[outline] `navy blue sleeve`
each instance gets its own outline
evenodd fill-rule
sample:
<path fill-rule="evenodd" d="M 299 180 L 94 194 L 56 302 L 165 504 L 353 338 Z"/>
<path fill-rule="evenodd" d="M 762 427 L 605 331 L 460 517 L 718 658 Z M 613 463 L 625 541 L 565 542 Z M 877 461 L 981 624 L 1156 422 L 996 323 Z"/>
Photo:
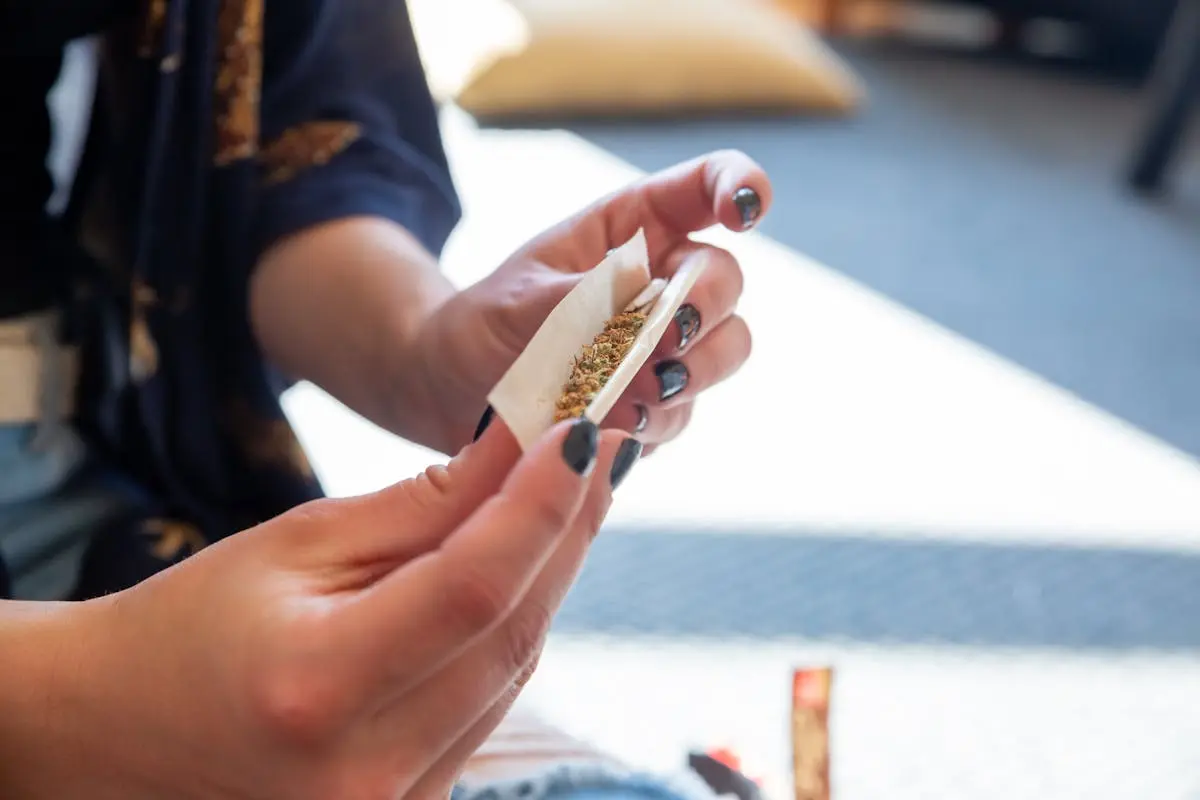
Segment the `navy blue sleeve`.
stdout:
<path fill-rule="evenodd" d="M 414 235 L 433 253 L 437 255 L 460 218 L 461 210 L 443 147 L 437 113 L 420 60 L 405 0 L 266 0 L 261 127 L 263 184 L 256 227 L 259 252 L 281 237 L 310 226 L 338 218 L 367 215 L 393 220 Z"/>

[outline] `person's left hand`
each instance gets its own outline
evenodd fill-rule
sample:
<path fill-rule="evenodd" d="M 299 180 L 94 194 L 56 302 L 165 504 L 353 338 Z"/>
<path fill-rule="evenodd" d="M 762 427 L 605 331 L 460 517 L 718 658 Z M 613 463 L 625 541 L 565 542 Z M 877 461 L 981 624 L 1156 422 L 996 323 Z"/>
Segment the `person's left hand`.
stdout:
<path fill-rule="evenodd" d="M 645 228 L 652 275 L 668 278 L 689 259 L 708 258 L 708 267 L 676 316 L 676 322 L 603 424 L 633 432 L 650 449 L 677 436 L 688 424 L 696 396 L 737 372 L 751 352 L 749 326 L 735 312 L 744 279 L 736 259 L 726 250 L 693 242 L 689 235 L 717 224 L 738 232 L 752 228 L 771 205 L 771 185 L 762 169 L 741 152 L 721 151 L 658 172 L 606 198 L 535 238 L 486 278 L 455 296 L 432 316 L 416 348 L 428 401 L 454 450 L 468 442 L 486 406 L 486 394 L 513 363 L 553 308 L 605 254 Z"/>

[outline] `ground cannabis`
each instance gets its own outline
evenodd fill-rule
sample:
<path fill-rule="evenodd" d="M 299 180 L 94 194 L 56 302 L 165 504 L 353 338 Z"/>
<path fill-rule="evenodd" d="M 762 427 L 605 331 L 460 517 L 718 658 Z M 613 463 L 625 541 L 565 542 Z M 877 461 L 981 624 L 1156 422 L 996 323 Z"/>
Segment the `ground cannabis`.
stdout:
<path fill-rule="evenodd" d="M 589 345 L 585 345 L 580 355 L 575 359 L 572 372 L 556 405 L 555 422 L 580 417 L 613 374 L 631 348 L 639 332 L 647 320 L 646 314 L 636 312 L 627 312 L 614 317 L 606 323 L 604 330 Z"/>

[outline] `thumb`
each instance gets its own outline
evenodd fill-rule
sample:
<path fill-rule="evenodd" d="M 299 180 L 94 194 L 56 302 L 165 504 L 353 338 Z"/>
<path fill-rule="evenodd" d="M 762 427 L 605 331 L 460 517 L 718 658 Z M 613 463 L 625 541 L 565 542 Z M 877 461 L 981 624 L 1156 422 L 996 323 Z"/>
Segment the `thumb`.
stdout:
<path fill-rule="evenodd" d="M 599 453 L 599 432 L 589 420 L 560 423 L 538 441 L 504 480 L 501 488 L 432 551 L 390 572 L 368 588 L 345 610 L 338 627 L 344 643 L 340 652 L 357 653 L 361 686 L 377 685 L 380 678 L 396 692 L 416 684 L 503 622 L 520 603 L 571 528 L 588 494 Z M 499 664 L 491 659 L 478 666 L 479 677 L 498 677 L 497 667 L 519 669 L 528 654 L 514 654 L 514 664 Z M 515 675 L 508 675 L 501 683 L 508 684 Z"/>
<path fill-rule="evenodd" d="M 504 422 L 496 419 L 477 441 L 469 445 L 446 464 L 431 466 L 419 475 L 368 495 L 330 502 L 337 503 L 339 557 L 351 563 L 378 565 L 382 572 L 439 547 L 445 539 L 501 488 L 521 456 L 520 446 Z"/>

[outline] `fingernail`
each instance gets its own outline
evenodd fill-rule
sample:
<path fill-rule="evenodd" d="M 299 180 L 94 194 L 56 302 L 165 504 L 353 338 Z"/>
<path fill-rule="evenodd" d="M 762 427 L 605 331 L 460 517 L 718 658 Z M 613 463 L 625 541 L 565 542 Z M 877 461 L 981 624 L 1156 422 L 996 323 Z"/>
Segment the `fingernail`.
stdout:
<path fill-rule="evenodd" d="M 628 438 L 620 446 L 615 457 L 610 474 L 610 480 L 613 490 L 618 488 L 642 454 L 643 446 L 639 440 L 632 438 Z"/>
<path fill-rule="evenodd" d="M 687 368 L 682 362 L 674 360 L 667 360 L 656 365 L 655 374 L 659 382 L 660 392 L 660 400 L 667 400 L 677 395 L 686 388 L 690 377 Z"/>
<path fill-rule="evenodd" d="M 598 430 L 595 424 L 585 418 L 580 418 L 574 422 L 570 431 L 564 441 L 562 449 L 563 457 L 570 468 L 581 476 L 588 476 L 595 464 L 598 447 Z"/>
<path fill-rule="evenodd" d="M 483 414 L 477 426 L 473 439 L 473 441 L 478 441 L 492 421 L 495 413 L 494 408 L 489 405 Z"/>
<path fill-rule="evenodd" d="M 680 331 L 680 338 L 679 349 L 683 350 L 694 336 L 700 331 L 701 319 L 698 309 L 691 304 L 683 304 L 675 313 L 674 320 Z"/>
<path fill-rule="evenodd" d="M 634 407 L 638 414 L 638 419 L 633 431 L 636 435 L 642 433 L 646 428 L 648 424 L 648 410 L 643 404 L 635 404 Z"/>
<path fill-rule="evenodd" d="M 761 200 L 757 192 L 749 187 L 741 187 L 734 193 L 733 200 L 740 214 L 744 229 L 750 228 L 757 222 L 762 210 Z"/>

